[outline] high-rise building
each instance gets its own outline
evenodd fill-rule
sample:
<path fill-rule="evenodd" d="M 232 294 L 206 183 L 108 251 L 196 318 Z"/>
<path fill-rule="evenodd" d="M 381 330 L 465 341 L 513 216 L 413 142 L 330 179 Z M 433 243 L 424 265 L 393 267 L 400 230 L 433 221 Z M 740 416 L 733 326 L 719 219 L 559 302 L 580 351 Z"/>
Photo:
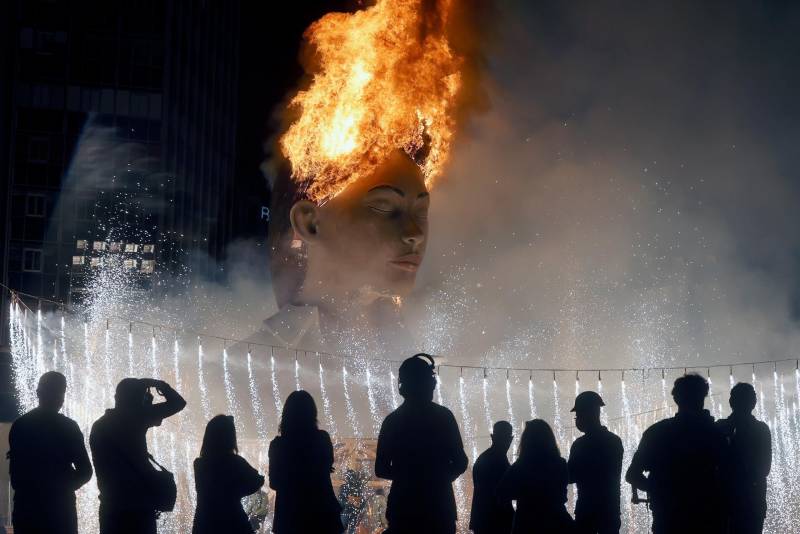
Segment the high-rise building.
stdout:
<path fill-rule="evenodd" d="M 198 2 L 190 0 L 65 1 L 53 0 L 14 0 L 4 9 L 2 37 L 9 52 L 0 63 L 4 73 L 0 99 L 0 140 L 9 153 L 0 155 L 6 205 L 3 236 L 2 280 L 5 285 L 35 296 L 67 302 L 75 282 L 73 263 L 78 240 L 111 240 L 155 245 L 156 269 L 182 262 L 190 254 L 194 272 L 214 276 L 217 260 L 230 237 L 231 191 L 234 176 L 238 108 L 239 2 Z M 7 294 L 2 303 L 3 325 L 7 319 Z M 125 209 L 110 210 L 128 198 Z"/>

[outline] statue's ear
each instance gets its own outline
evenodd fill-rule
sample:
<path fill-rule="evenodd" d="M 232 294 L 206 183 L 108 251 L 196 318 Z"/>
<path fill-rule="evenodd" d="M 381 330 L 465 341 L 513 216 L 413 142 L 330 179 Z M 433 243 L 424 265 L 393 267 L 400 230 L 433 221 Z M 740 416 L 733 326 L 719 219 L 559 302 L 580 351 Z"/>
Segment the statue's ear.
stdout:
<path fill-rule="evenodd" d="M 290 222 L 296 236 L 304 242 L 308 244 L 314 243 L 318 238 L 319 208 L 316 204 L 308 200 L 298 200 L 292 207 L 290 211 Z"/>

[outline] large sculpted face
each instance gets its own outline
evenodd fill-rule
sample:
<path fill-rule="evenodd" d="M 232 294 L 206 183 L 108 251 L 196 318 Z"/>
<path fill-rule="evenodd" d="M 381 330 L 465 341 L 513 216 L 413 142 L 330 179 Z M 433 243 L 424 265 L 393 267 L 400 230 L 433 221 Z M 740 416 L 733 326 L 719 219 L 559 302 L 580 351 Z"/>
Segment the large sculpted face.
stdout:
<path fill-rule="evenodd" d="M 308 201 L 299 201 L 293 207 L 291 213 L 292 228 L 308 249 L 304 292 L 324 298 L 348 295 L 364 298 L 406 296 L 413 288 L 417 271 L 423 259 L 427 242 L 429 195 L 419 168 L 402 152 L 397 151 L 372 175 L 356 182 L 334 198 L 320 206 Z"/>

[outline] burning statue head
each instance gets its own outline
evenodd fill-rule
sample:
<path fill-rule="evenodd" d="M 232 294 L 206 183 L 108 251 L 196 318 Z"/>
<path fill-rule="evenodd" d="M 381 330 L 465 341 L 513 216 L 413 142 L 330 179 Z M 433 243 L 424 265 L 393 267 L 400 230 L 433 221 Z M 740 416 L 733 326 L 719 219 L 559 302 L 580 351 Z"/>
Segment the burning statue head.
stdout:
<path fill-rule="evenodd" d="M 353 13 L 329 13 L 305 30 L 308 85 L 291 99 L 287 113 L 287 128 L 277 143 L 285 162 L 285 172 L 277 172 L 272 194 L 270 239 L 273 283 L 279 304 L 318 302 L 323 298 L 373 300 L 379 297 L 404 297 L 412 288 L 425 251 L 429 191 L 447 159 L 463 97 L 464 76 L 469 62 L 453 43 L 457 0 L 377 0 L 373 5 Z"/>
<path fill-rule="evenodd" d="M 338 195 L 323 203 L 313 202 L 287 178 L 277 181 L 273 191 L 272 226 L 271 230 L 273 283 L 279 305 L 288 303 L 305 304 L 334 299 L 360 300 L 364 303 L 383 297 L 389 298 L 404 297 L 413 289 L 417 271 L 423 259 L 427 242 L 430 197 L 421 169 L 402 151 L 397 149 L 372 174 L 352 184 Z"/>

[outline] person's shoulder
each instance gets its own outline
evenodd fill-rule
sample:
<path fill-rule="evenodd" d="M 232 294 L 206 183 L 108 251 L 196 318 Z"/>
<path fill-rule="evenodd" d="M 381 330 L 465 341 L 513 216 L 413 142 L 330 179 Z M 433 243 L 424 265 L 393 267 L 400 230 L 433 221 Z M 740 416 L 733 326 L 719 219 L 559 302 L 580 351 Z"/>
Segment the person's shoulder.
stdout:
<path fill-rule="evenodd" d="M 769 426 L 766 422 L 759 420 L 755 419 L 755 426 L 758 430 L 759 431 L 765 434 L 771 434 L 771 431 Z"/>
<path fill-rule="evenodd" d="M 326 430 L 322 429 L 318 429 L 316 435 L 317 439 L 324 443 L 330 443 L 332 442 L 331 438 L 329 434 Z"/>
<path fill-rule="evenodd" d="M 674 427 L 674 418 L 666 418 L 653 424 L 644 431 L 643 436 L 655 437 L 664 433 L 670 432 Z"/>
<path fill-rule="evenodd" d="M 474 467 L 477 468 L 482 467 L 486 463 L 490 461 L 492 457 L 491 449 L 487 449 L 479 454 L 474 463 Z"/>
<path fill-rule="evenodd" d="M 433 405 L 433 410 L 438 416 L 443 418 L 455 420 L 455 417 L 450 409 L 445 406 L 439 404 L 434 402 Z"/>
<path fill-rule="evenodd" d="M 608 429 L 609 428 L 604 428 L 603 435 L 604 439 L 608 442 L 616 446 L 617 445 L 622 446 L 622 441 L 620 437 L 616 434 Z"/>
<path fill-rule="evenodd" d="M 115 421 L 115 415 L 113 410 L 109 409 L 92 424 L 90 431 L 90 435 L 94 436 L 103 434 L 110 431 Z"/>

